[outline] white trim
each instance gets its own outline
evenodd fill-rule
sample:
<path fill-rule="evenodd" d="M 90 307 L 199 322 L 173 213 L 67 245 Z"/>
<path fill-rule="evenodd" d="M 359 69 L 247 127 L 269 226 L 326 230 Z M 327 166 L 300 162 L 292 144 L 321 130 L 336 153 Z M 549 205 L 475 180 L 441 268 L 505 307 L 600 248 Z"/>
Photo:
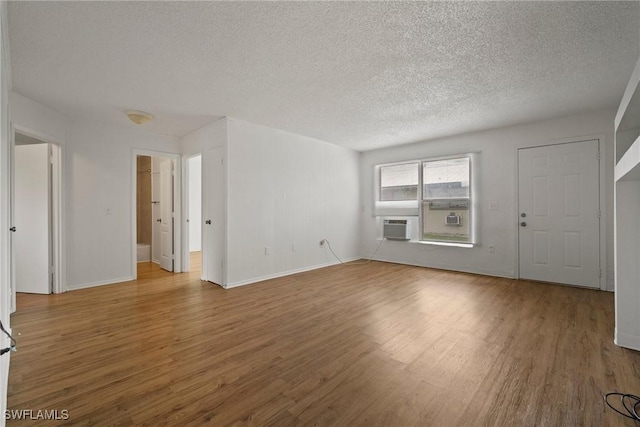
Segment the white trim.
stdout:
<path fill-rule="evenodd" d="M 7 169 L 8 179 L 7 186 L 8 184 L 8 216 L 9 226 L 13 227 L 15 223 L 15 210 L 14 171 L 15 129 L 15 125 L 11 122 L 9 113 L 9 133 L 10 131 L 8 142 L 9 146 L 8 151 L 8 157 L 7 161 L 8 165 Z M 9 262 L 8 269 L 9 273 L 10 309 L 10 313 L 14 313 L 16 310 L 15 271 L 15 256 L 13 236 L 10 235 L 8 244 Z"/>
<path fill-rule="evenodd" d="M 230 283 L 223 287 L 227 289 L 253 284 L 264 281 L 309 271 L 324 268 L 341 264 L 341 261 L 332 261 L 332 262 L 315 265 L 313 266 L 300 268 L 258 277 L 234 282 Z M 351 257 L 353 258 L 348 258 L 342 261 L 345 263 L 362 259 L 361 257 Z"/>
<path fill-rule="evenodd" d="M 637 336 L 623 333 L 618 331 L 617 326 L 615 330 L 614 342 L 616 345 L 638 351 L 640 351 L 640 336 Z"/>
<path fill-rule="evenodd" d="M 432 264 L 428 265 L 411 262 L 400 261 L 383 258 L 376 258 L 371 260 L 373 261 L 384 262 L 402 265 L 412 266 L 416 267 L 434 269 L 471 274 L 512 279 L 517 279 L 514 275 L 508 273 L 479 268 L 465 268 L 458 265 L 452 266 L 444 264 Z"/>
<path fill-rule="evenodd" d="M 8 23 L 8 1 L 2 1 L 0 5 L 2 9 L 1 17 L 2 37 L 3 46 L 4 52 L 4 56 L 3 60 L 8 66 L 3 67 L 6 74 L 7 88 L 7 92 L 11 92 L 13 88 L 12 85 L 12 73 L 10 63 L 11 65 L 10 48 L 9 34 Z"/>
<path fill-rule="evenodd" d="M 127 276 L 129 277 L 124 277 L 113 279 L 104 280 L 75 285 L 68 285 L 67 288 L 69 291 L 95 287 L 107 285 L 117 284 L 132 281 L 137 279 L 132 276 Z"/>
<path fill-rule="evenodd" d="M 203 152 L 197 152 L 192 154 L 182 156 L 182 162 L 183 166 L 182 173 L 182 190 L 183 188 L 182 207 L 183 212 L 182 231 L 183 239 L 181 256 L 183 260 L 182 269 L 183 272 L 187 272 L 191 271 L 190 264 L 190 236 L 189 228 L 191 224 L 187 222 L 188 218 L 190 222 L 189 213 L 189 188 L 190 184 L 189 179 L 189 160 L 195 157 L 203 158 Z M 202 195 L 202 170 L 201 173 L 201 210 L 203 210 Z M 201 230 L 201 247 L 203 243 L 203 233 Z M 201 220 L 205 217 L 201 214 Z"/>
<path fill-rule="evenodd" d="M 600 269 L 601 273 L 600 282 L 600 290 L 605 290 L 609 289 L 613 290 L 613 286 L 608 289 L 608 272 L 606 246 L 607 248 L 606 230 L 607 216 L 606 193 L 606 136 L 603 134 L 597 137 L 598 142 L 599 160 L 599 204 L 600 216 L 599 220 L 600 230 L 599 236 L 600 242 Z M 611 191 L 615 191 L 615 180 Z"/>
<path fill-rule="evenodd" d="M 459 247 L 464 248 L 472 248 L 477 245 L 470 243 L 461 243 L 447 242 L 443 242 L 431 240 L 420 240 L 415 242 L 416 243 L 428 245 L 443 246 Z"/>
<path fill-rule="evenodd" d="M 173 272 L 178 273 L 182 271 L 182 257 L 175 254 L 182 254 L 182 167 L 181 156 L 180 154 L 151 150 L 132 148 L 131 163 L 131 175 L 130 179 L 131 185 L 131 222 L 130 226 L 131 238 L 131 269 L 133 280 L 137 279 L 137 225 L 136 218 L 137 190 L 136 186 L 137 182 L 137 156 L 145 156 L 167 158 L 172 160 L 174 168 L 174 178 L 173 182 L 174 190 L 174 222 L 173 226 L 174 240 L 174 267 Z"/>
<path fill-rule="evenodd" d="M 182 261 L 182 272 L 188 272 L 191 270 L 189 253 L 190 239 L 189 232 L 190 224 L 189 211 L 189 159 L 193 156 L 185 156 L 181 156 L 182 168 L 182 206 L 181 208 L 184 213 L 182 221 L 180 225 L 182 229 L 182 250 L 180 254 Z"/>
<path fill-rule="evenodd" d="M 57 169 L 58 189 L 56 196 L 57 200 L 57 224 L 53 224 L 54 234 L 58 234 L 53 246 L 54 268 L 56 273 L 52 291 L 56 294 L 62 293 L 67 291 L 66 261 L 67 257 L 66 250 L 66 217 L 67 213 L 66 204 L 66 152 L 65 141 L 60 141 L 51 136 L 24 126 L 18 123 L 11 122 L 12 128 L 12 147 L 15 146 L 15 134 L 19 133 L 41 141 L 44 143 L 55 145 L 57 150 L 57 164 L 55 169 Z M 13 162 L 13 154 L 11 160 L 12 188 L 13 192 L 13 176 L 15 172 Z M 15 311 L 15 291 L 13 297 L 13 311 Z M 12 277 L 12 289 L 15 284 L 15 277 Z"/>

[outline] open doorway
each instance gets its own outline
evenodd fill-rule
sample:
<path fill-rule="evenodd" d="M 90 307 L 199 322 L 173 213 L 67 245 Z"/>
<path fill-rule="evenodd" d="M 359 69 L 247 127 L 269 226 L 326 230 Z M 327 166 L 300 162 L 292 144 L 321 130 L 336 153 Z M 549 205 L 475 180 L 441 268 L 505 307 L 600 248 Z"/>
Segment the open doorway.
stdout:
<path fill-rule="evenodd" d="M 134 252 L 137 276 L 161 269 L 171 272 L 177 272 L 181 270 L 175 256 L 176 250 L 176 216 L 175 203 L 178 184 L 175 181 L 177 163 L 175 158 L 149 153 L 135 154 L 134 163 L 135 167 L 134 182 L 135 206 L 134 210 L 135 238 Z"/>
<path fill-rule="evenodd" d="M 226 207 L 225 168 L 224 158 L 225 148 L 222 146 L 204 147 L 200 153 L 193 153 L 183 159 L 183 165 L 184 173 L 183 177 L 184 187 L 183 211 L 187 214 L 183 223 L 183 236 L 181 258 L 185 271 L 190 271 L 190 279 L 198 278 L 225 287 L 225 276 L 224 272 L 226 244 Z"/>
<path fill-rule="evenodd" d="M 189 256 L 185 259 L 185 270 L 197 275 L 201 275 L 202 269 L 202 156 L 199 154 L 188 158 L 186 162 L 187 194 L 187 244 Z"/>
<path fill-rule="evenodd" d="M 61 198 L 61 158 L 59 146 L 18 131 L 14 135 L 13 176 L 13 214 L 14 234 L 12 239 L 13 251 L 13 288 L 16 293 L 50 294 L 62 292 L 60 276 L 61 266 L 60 254 Z"/>

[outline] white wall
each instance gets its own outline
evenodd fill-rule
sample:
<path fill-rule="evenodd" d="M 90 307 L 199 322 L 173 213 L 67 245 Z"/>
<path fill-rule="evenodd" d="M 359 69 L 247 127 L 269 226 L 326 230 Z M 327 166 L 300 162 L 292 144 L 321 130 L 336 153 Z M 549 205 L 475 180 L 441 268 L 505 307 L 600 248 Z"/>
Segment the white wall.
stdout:
<path fill-rule="evenodd" d="M 326 247 L 319 246 L 320 239 L 329 239 L 334 250 L 342 259 L 358 258 L 359 226 L 359 153 L 317 140 L 229 118 L 228 123 L 227 173 L 228 185 L 227 199 L 228 245 L 227 287 L 235 286 L 330 264 L 337 263 Z M 265 256 L 265 247 L 269 253 Z"/>
<path fill-rule="evenodd" d="M 132 220 L 135 207 L 131 204 L 135 197 L 132 186 L 135 157 L 133 149 L 152 150 L 172 154 L 179 153 L 179 142 L 177 138 L 152 134 L 133 127 L 121 127 L 99 123 L 72 122 L 69 129 L 66 154 L 67 190 L 67 220 L 69 225 L 67 236 L 67 289 L 73 289 L 129 280 L 135 276 L 132 248 L 133 235 Z"/>
<path fill-rule="evenodd" d="M 46 142 L 53 142 L 59 145 L 64 145 L 67 139 L 68 121 L 66 117 L 47 107 L 21 95 L 15 92 L 10 92 L 9 97 L 9 101 L 11 109 L 11 120 L 15 127 L 30 136 L 36 137 Z"/>
<path fill-rule="evenodd" d="M 10 288 L 10 215 L 10 136 L 8 94 L 10 85 L 9 76 L 10 68 L 9 55 L 6 49 L 8 45 L 7 28 L 7 2 L 1 2 L 0 7 L 0 319 L 7 330 L 11 331 L 10 318 L 11 299 Z M 7 407 L 7 394 L 10 353 L 0 356 L 0 414 L 4 414 Z M 8 338 L 0 334 L 0 348 L 6 348 L 10 343 Z M 0 426 L 4 426 L 6 422 L 3 415 L 0 419 Z"/>
<path fill-rule="evenodd" d="M 188 159 L 188 178 L 189 188 L 188 195 L 189 243 L 189 251 L 201 251 L 202 229 L 202 220 L 201 216 L 202 212 L 201 194 L 202 186 L 202 156 L 196 156 Z"/>
<path fill-rule="evenodd" d="M 186 157 L 198 154 L 202 154 L 206 148 L 221 147 L 226 147 L 227 141 L 227 118 L 222 118 L 213 122 L 212 123 L 184 136 L 180 141 L 181 145 L 181 154 Z"/>
<path fill-rule="evenodd" d="M 360 172 L 362 205 L 362 255 L 372 254 L 377 245 L 381 232 L 380 219 L 373 216 L 374 192 L 374 165 L 384 163 L 472 152 L 478 152 L 480 206 L 478 230 L 480 246 L 472 248 L 444 247 L 408 242 L 385 241 L 375 259 L 394 262 L 515 278 L 517 271 L 517 148 L 604 136 L 600 149 L 604 151 L 606 186 L 604 194 L 607 209 L 603 213 L 606 223 L 606 265 L 609 288 L 613 289 L 613 120 L 615 111 L 611 110 L 523 125 L 445 138 L 397 147 L 378 150 L 363 153 Z M 489 210 L 489 201 L 497 201 L 499 210 Z M 413 230 L 416 238 L 419 229 L 416 218 Z M 495 246 L 495 253 L 489 253 L 487 248 L 490 244 Z"/>

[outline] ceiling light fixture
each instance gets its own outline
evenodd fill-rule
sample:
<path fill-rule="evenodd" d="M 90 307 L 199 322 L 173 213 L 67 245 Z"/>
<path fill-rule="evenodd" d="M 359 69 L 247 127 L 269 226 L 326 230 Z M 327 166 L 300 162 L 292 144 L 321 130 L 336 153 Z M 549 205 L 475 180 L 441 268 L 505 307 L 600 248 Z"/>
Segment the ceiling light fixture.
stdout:
<path fill-rule="evenodd" d="M 130 110 L 125 112 L 127 116 L 132 122 L 136 124 L 141 125 L 150 121 L 153 119 L 153 115 L 150 114 L 142 111 Z"/>

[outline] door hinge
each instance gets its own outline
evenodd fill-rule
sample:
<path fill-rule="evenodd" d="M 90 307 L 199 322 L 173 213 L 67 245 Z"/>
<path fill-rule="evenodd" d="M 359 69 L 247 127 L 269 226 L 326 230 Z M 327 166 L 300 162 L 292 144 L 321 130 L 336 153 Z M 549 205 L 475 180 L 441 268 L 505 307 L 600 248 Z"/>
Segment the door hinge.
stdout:
<path fill-rule="evenodd" d="M 601 216 L 601 211 L 598 211 L 597 214 L 597 216 L 600 220 Z"/>
<path fill-rule="evenodd" d="M 221 160 L 221 164 L 224 165 L 224 159 L 222 156 Z"/>
<path fill-rule="evenodd" d="M 600 269 L 599 272 L 599 278 L 603 277 L 602 276 L 602 269 Z"/>
<path fill-rule="evenodd" d="M 600 159 L 601 158 L 601 154 L 599 150 L 598 150 L 597 154 L 597 158 Z"/>

